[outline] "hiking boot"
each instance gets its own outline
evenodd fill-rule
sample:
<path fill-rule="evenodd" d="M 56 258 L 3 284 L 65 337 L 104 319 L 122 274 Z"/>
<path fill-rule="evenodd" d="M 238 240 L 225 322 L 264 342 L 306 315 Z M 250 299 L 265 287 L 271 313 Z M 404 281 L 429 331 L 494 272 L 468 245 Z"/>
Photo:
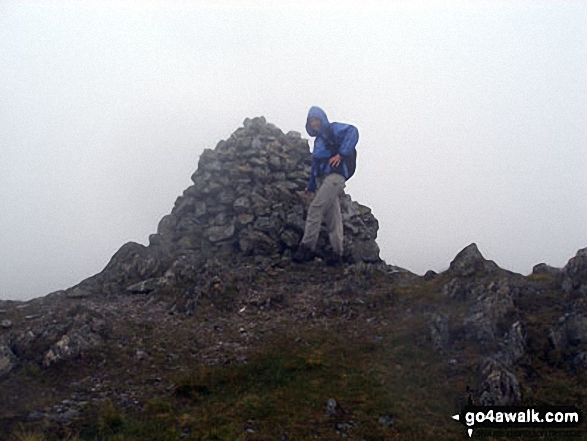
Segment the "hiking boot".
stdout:
<path fill-rule="evenodd" d="M 314 256 L 314 251 L 310 249 L 304 245 L 300 245 L 297 249 L 292 256 L 292 261 L 297 263 L 301 263 L 313 260 Z"/>
<path fill-rule="evenodd" d="M 342 257 L 341 255 L 332 253 L 327 256 L 325 261 L 326 265 L 336 267 L 338 267 L 342 266 L 343 262 Z"/>

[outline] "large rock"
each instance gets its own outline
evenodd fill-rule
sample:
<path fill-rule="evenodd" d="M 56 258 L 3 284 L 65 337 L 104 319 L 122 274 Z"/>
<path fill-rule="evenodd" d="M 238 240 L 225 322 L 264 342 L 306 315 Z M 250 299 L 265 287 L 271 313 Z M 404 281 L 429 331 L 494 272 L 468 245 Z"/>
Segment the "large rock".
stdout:
<path fill-rule="evenodd" d="M 48 367 L 63 360 L 75 358 L 79 356 L 85 351 L 98 346 L 103 343 L 106 330 L 106 321 L 100 314 L 90 311 L 79 312 L 73 319 L 71 327 L 54 343 L 44 356 L 42 362 L 43 366 Z"/>
<path fill-rule="evenodd" d="M 472 243 L 459 252 L 452 262 L 450 264 L 448 271 L 449 274 L 460 277 L 466 277 L 476 275 L 495 273 L 499 268 L 495 262 L 485 259 L 480 252 L 476 244 Z"/>
<path fill-rule="evenodd" d="M 557 325 L 549 331 L 548 338 L 551 346 L 557 350 L 563 350 L 570 346 L 578 346 L 587 343 L 587 317 L 575 312 L 567 313 L 559 318 Z"/>
<path fill-rule="evenodd" d="M 449 329 L 449 317 L 443 314 L 433 313 L 430 318 L 428 322 L 428 326 L 430 331 L 430 335 L 433 345 L 437 351 L 442 351 L 448 347 L 450 334 Z"/>
<path fill-rule="evenodd" d="M 507 319 L 509 315 L 515 311 L 515 305 L 514 300 L 517 295 L 518 288 L 507 279 L 500 279 L 486 284 L 472 284 L 475 286 L 469 288 L 467 292 L 472 292 L 476 293 L 475 301 L 470 307 L 463 321 L 463 326 L 466 338 L 475 343 L 481 348 L 487 350 L 493 350 L 497 348 L 503 329 L 503 322 Z"/>
<path fill-rule="evenodd" d="M 521 400 L 521 392 L 519 383 L 515 375 L 507 369 L 498 361 L 488 356 L 478 367 L 479 389 L 479 403 L 484 406 L 511 405 Z"/>
<path fill-rule="evenodd" d="M 510 367 L 516 364 L 526 353 L 526 346 L 525 337 L 522 330 L 522 324 L 517 320 L 510 328 L 504 340 L 501 344 L 501 349 L 496 356 L 496 359 L 500 361 L 505 367 Z"/>
<path fill-rule="evenodd" d="M 547 275 L 558 276 L 562 273 L 562 269 L 550 266 L 545 263 L 541 263 L 539 264 L 538 264 L 533 267 L 532 274 L 539 275 Z"/>
<path fill-rule="evenodd" d="M 15 362 L 15 356 L 8 344 L 0 340 L 0 378 L 9 373 L 13 369 Z"/>
<path fill-rule="evenodd" d="M 575 297 L 587 297 L 587 248 L 584 248 L 577 251 L 575 257 L 571 258 L 562 270 L 563 274 L 563 278 L 562 287 L 564 292 L 572 295 Z"/>

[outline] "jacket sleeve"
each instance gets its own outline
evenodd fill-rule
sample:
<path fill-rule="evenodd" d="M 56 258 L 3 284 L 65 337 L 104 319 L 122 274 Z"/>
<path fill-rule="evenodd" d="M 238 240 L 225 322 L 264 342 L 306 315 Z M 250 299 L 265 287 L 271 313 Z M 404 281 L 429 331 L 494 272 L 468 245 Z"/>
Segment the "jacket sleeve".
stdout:
<path fill-rule="evenodd" d="M 358 141 L 359 136 L 357 128 L 354 126 L 349 124 L 344 130 L 344 136 L 343 140 L 339 149 L 339 154 L 344 157 L 349 156 L 352 152 L 356 145 Z"/>
<path fill-rule="evenodd" d="M 316 159 L 312 157 L 312 165 L 310 177 L 307 188 L 308 188 L 308 191 L 315 192 L 316 190 Z"/>

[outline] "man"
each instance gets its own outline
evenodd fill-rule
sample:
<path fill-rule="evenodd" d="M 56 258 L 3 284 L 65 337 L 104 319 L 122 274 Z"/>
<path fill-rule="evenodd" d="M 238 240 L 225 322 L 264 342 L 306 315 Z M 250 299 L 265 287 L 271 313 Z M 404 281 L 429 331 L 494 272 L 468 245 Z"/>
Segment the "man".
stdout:
<path fill-rule="evenodd" d="M 328 229 L 330 242 L 333 252 L 325 259 L 328 265 L 338 266 L 342 265 L 343 246 L 343 226 L 339 198 L 344 192 L 345 182 L 354 174 L 356 162 L 356 151 L 355 147 L 358 141 L 358 129 L 352 125 L 335 122 L 330 123 L 324 111 L 316 106 L 312 106 L 309 111 L 306 124 L 306 129 L 309 135 L 315 138 L 312 160 L 311 174 L 305 193 L 315 193 L 318 179 L 320 186 L 308 210 L 305 227 L 304 235 L 297 250 L 292 257 L 293 262 L 301 263 L 313 259 L 323 217 Z"/>

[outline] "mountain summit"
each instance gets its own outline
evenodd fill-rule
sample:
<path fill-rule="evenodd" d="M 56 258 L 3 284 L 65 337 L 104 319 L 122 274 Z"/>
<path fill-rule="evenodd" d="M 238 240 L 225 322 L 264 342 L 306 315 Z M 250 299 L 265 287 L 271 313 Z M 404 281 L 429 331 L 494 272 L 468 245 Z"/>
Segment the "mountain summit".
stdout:
<path fill-rule="evenodd" d="M 563 269 L 539 263 L 528 277 L 513 273 L 484 258 L 474 242 L 457 254 L 446 271 L 420 276 L 381 261 L 376 240 L 378 224 L 370 209 L 341 194 L 345 252 L 343 268 L 328 267 L 321 259 L 329 247 L 325 228 L 321 231 L 317 258 L 301 265 L 290 261 L 302 234 L 310 198 L 302 193 L 309 177 L 311 156 L 307 142 L 297 132 L 284 133 L 261 117 L 249 119 L 228 138 L 202 153 L 191 184 L 177 200 L 171 212 L 162 218 L 147 247 L 133 242 L 122 245 L 102 271 L 69 288 L 26 302 L 0 301 L 0 439 L 21 440 L 176 440 L 413 439 L 423 440 L 464 439 L 467 430 L 452 418 L 467 405 L 586 405 L 587 343 L 587 249 L 579 250 Z"/>

